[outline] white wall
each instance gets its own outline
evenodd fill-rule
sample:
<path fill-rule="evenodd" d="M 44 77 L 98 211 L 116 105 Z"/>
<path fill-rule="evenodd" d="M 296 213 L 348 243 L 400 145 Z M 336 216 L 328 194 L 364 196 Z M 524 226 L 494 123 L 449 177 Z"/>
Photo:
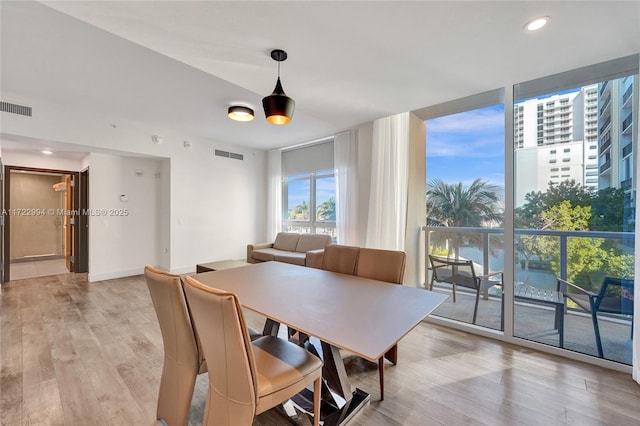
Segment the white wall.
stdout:
<path fill-rule="evenodd" d="M 264 151 L 240 147 L 200 138 L 180 129 L 156 128 L 115 118 L 91 114 L 85 111 L 65 109 L 58 105 L 8 93 L 12 101 L 31 106 L 34 112 L 32 118 L 2 112 L 2 134 L 83 145 L 91 152 L 110 150 L 108 156 L 139 154 L 169 159 L 160 165 L 160 185 L 169 184 L 156 206 L 160 211 L 160 226 L 168 235 L 155 239 L 160 255 L 155 261 L 157 265 L 180 273 L 194 271 L 196 263 L 215 260 L 244 258 L 247 243 L 258 241 L 265 234 L 266 188 L 266 155 Z M 120 257 L 135 259 L 140 270 L 144 265 L 130 242 L 133 237 L 123 234 L 119 237 L 111 232 L 100 232 L 97 239 L 92 239 L 92 244 L 115 247 L 117 242 Z M 96 182 L 118 180 L 117 170 L 107 170 L 104 166 L 116 160 L 97 157 L 92 153 L 90 170 L 91 196 L 101 187 Z M 99 247 L 89 253 L 90 273 L 93 278 L 121 274 L 134 269 L 129 261 L 114 265 L 102 264 L 103 260 L 92 258 L 102 251 Z M 244 161 L 215 157 L 213 153 L 214 148 L 244 154 Z M 153 144 L 151 135 L 162 135 L 163 144 Z M 99 158 L 102 170 L 94 171 L 94 158 Z M 184 148 L 184 140 L 191 142 L 191 148 Z"/>
<path fill-rule="evenodd" d="M 89 208 L 92 213 L 89 217 L 89 282 L 131 275 L 141 274 L 145 264 L 157 265 L 159 240 L 158 227 L 160 220 L 160 201 L 158 195 L 160 184 L 159 173 L 161 165 L 160 161 L 140 158 L 128 158 L 102 154 L 92 153 L 90 159 L 89 184 Z M 129 201 L 121 201 L 122 194 L 127 197 Z M 141 176 L 136 175 L 137 170 L 142 172 Z"/>
<path fill-rule="evenodd" d="M 2 160 L 4 166 L 15 166 L 35 168 L 46 169 L 52 169 L 66 171 L 79 171 L 84 168 L 82 160 L 75 160 L 57 157 L 53 156 L 45 157 L 41 155 L 30 155 L 30 154 L 14 152 L 5 150 L 3 153 Z"/>

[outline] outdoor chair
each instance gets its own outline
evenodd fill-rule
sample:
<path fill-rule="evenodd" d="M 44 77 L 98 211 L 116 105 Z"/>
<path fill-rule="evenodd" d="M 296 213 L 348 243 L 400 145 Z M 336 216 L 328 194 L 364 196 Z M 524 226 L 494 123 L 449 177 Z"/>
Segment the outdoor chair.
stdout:
<path fill-rule="evenodd" d="M 595 336 L 597 349 L 599 358 L 603 358 L 603 351 L 601 338 L 600 334 L 597 313 L 603 313 L 633 316 L 634 292 L 634 281 L 631 279 L 623 279 L 619 278 L 605 277 L 602 285 L 598 293 L 587 290 L 577 285 L 558 278 L 558 287 L 563 293 L 565 298 L 569 299 L 576 303 L 580 308 L 591 314 Z M 633 331 L 633 320 L 632 322 L 632 333 Z"/>
<path fill-rule="evenodd" d="M 495 286 L 502 286 L 503 280 L 503 272 L 499 271 L 483 275 L 476 274 L 474 264 L 471 260 L 450 258 L 432 255 L 428 255 L 431 266 L 432 274 L 429 286 L 429 290 L 433 290 L 433 285 L 434 281 L 451 284 L 452 288 L 453 302 L 456 303 L 456 286 L 468 288 L 475 291 L 475 303 L 472 323 L 476 324 L 477 313 L 480 293 L 485 293 L 491 288 Z M 490 278 L 500 276 L 499 280 L 494 280 Z"/>

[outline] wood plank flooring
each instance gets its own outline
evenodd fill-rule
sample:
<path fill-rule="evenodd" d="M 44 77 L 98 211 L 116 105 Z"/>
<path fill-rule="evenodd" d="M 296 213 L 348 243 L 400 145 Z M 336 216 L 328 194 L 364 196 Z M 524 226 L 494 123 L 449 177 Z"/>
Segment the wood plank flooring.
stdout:
<path fill-rule="evenodd" d="M 4 285 L 0 294 L 0 425 L 154 425 L 157 393 L 163 358 L 161 336 L 152 304 L 142 276 L 92 283 L 86 282 L 86 274 L 67 274 L 11 282 Z M 640 425 L 640 386 L 628 375 L 425 323 L 412 331 L 399 345 L 399 364 L 385 368 L 385 401 L 379 401 L 377 366 L 355 359 L 348 362 L 347 369 L 353 384 L 372 393 L 372 402 L 350 422 L 359 425 Z M 206 375 L 200 375 L 196 384 L 189 425 L 201 425 L 207 382 Z M 254 425 L 274 425 L 287 424 L 277 413 L 268 412 L 256 418 Z M 252 327 L 261 328 L 263 319 L 247 312 L 247 321 Z"/>

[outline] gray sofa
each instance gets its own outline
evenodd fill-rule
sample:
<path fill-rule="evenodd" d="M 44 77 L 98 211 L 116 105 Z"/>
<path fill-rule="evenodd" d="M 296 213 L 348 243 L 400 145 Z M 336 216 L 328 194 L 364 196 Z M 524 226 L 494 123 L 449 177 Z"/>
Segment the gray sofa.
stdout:
<path fill-rule="evenodd" d="M 268 261 L 276 261 L 306 266 L 307 252 L 313 251 L 315 252 L 324 250 L 325 246 L 331 243 L 331 238 L 329 235 L 317 234 L 310 234 L 288 233 L 282 232 L 277 234 L 275 241 L 271 243 L 251 244 L 247 245 L 247 263 L 256 263 Z"/>

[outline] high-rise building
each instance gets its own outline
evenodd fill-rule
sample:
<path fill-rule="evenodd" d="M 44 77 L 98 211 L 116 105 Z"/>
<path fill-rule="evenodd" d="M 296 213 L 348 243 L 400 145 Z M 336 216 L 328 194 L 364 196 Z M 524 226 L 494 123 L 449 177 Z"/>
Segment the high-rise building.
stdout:
<path fill-rule="evenodd" d="M 525 100 L 514 105 L 514 135 L 516 190 L 515 206 L 523 205 L 525 195 L 532 191 L 546 191 L 550 182 L 557 183 L 567 180 L 574 180 L 581 185 L 598 189 L 598 87 L 594 84 L 563 93 L 555 94 L 547 97 Z"/>
<path fill-rule="evenodd" d="M 598 104 L 598 129 L 599 141 L 598 145 L 599 185 L 600 189 L 611 187 L 622 188 L 625 192 L 625 215 L 631 223 L 635 215 L 635 197 L 636 179 L 633 172 L 636 166 L 637 160 L 633 154 L 633 147 L 637 142 L 638 130 L 634 129 L 633 122 L 637 123 L 638 108 L 633 106 L 638 104 L 638 76 L 636 75 L 602 82 L 598 84 L 599 99 Z"/>

